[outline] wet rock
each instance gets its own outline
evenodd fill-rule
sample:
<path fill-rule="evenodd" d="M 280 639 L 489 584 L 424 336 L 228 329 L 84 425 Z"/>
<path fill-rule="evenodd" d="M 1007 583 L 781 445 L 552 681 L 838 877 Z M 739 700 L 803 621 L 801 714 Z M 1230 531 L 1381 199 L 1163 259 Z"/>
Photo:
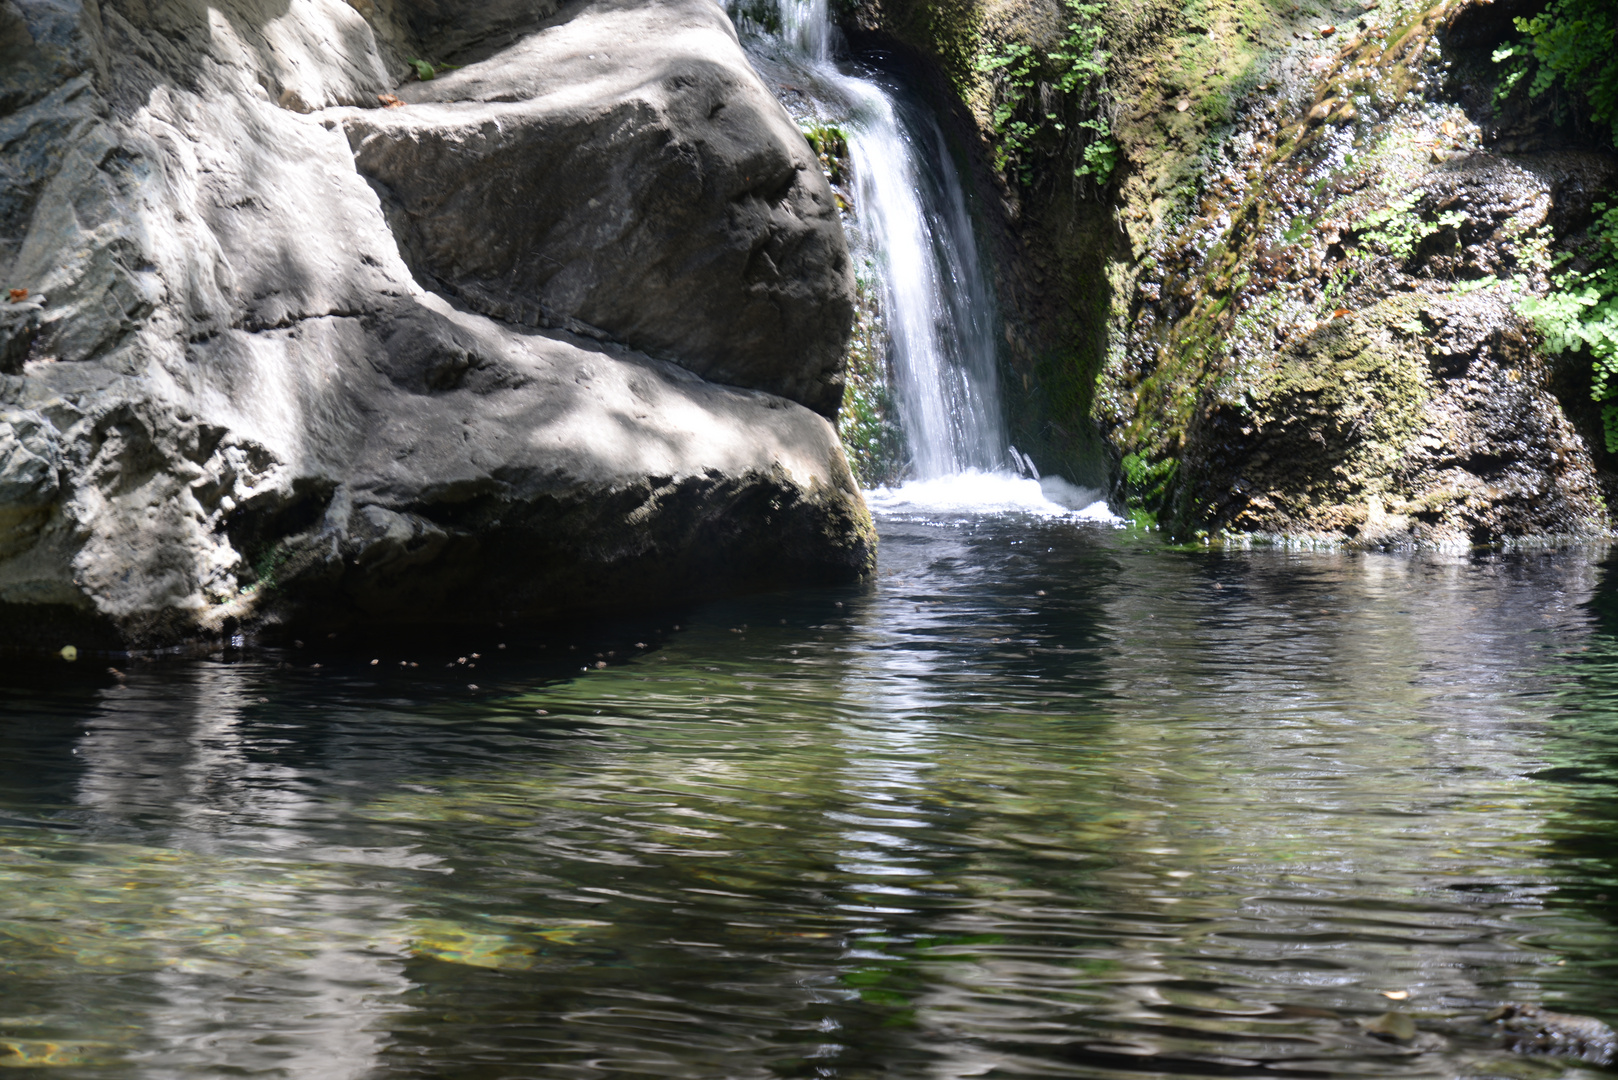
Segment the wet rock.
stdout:
<path fill-rule="evenodd" d="M 1417 545 L 1456 548 L 1520 538 L 1580 538 L 1604 535 L 1612 520 L 1600 473 L 1601 433 L 1588 414 L 1588 384 L 1545 355 L 1519 300 L 1549 288 L 1550 247 L 1558 229 L 1586 218 L 1597 194 L 1618 184 L 1618 157 L 1572 144 L 1508 156 L 1455 101 L 1436 100 L 1422 87 L 1442 81 L 1444 20 L 1468 5 L 1436 5 L 1393 36 L 1365 32 L 1313 68 L 1304 101 L 1249 113 L 1210 177 L 1196 217 L 1148 251 L 1153 280 L 1132 299 L 1128 330 L 1101 377 L 1099 419 L 1132 465 L 1117 491 L 1179 532 L 1234 533 L 1384 548 Z"/>
<path fill-rule="evenodd" d="M 1606 1024 L 1593 1018 L 1552 1012 L 1533 1005 L 1506 1003 L 1484 1017 L 1497 1028 L 1507 1049 L 1517 1053 L 1571 1057 L 1596 1065 L 1608 1066 L 1618 1062 L 1618 1035 Z"/>
<path fill-rule="evenodd" d="M 590 3 L 562 11 L 526 3 L 405 5 L 314 0 L 82 5 L 3 5 L 0 42 L 12 64 L 0 77 L 7 151 L 0 175 L 0 280 L 50 303 L 0 307 L 0 636 L 27 646 L 43 633 L 83 648 L 161 644 L 282 624 L 486 620 L 860 576 L 873 558 L 871 524 L 828 421 L 784 396 L 702 379 L 724 342 L 746 342 L 745 296 L 712 328 L 713 352 L 673 355 L 693 340 L 673 330 L 660 340 L 679 363 L 479 306 L 437 277 L 412 275 L 436 248 L 400 246 L 400 194 L 357 173 L 348 129 L 382 132 L 381 116 L 438 114 L 399 137 L 448 146 L 464 115 L 456 101 L 376 108 L 379 95 L 417 93 L 405 55 L 449 61 L 442 40 L 471 51 L 464 72 L 490 71 L 544 19 L 542 37 L 596 17 Z M 784 117 L 745 85 L 751 76 L 707 4 L 606 4 L 625 36 L 659 41 L 670 72 L 729 89 L 705 136 L 691 137 L 671 106 L 657 131 L 688 142 L 779 161 Z M 517 82 L 502 91 L 525 153 L 550 154 L 572 131 L 599 144 L 598 113 L 641 115 L 621 72 L 605 67 L 569 88 L 570 108 L 525 112 Z M 804 225 L 811 236 L 772 263 L 802 277 L 760 287 L 785 307 L 792 288 L 842 280 L 841 239 Z M 462 206 L 467 252 L 497 229 L 518 231 L 520 213 L 491 201 L 481 217 Z M 820 359 L 794 369 L 782 359 L 777 390 L 802 386 L 809 366 L 826 377 L 799 396 L 825 407 L 837 378 Z M 447 150 L 412 160 L 457 178 L 424 186 L 474 188 L 477 172 Z M 714 313 L 702 267 L 689 265 L 687 330 Z M 595 194 L 557 182 L 549 210 L 578 223 Z M 634 295 L 637 278 L 610 245 L 599 253 L 616 287 Z M 545 237 L 525 233 L 527 265 L 546 263 Z M 420 27 L 452 24 L 456 9 L 467 14 L 441 41 L 423 41 Z M 556 249 L 566 264 L 589 269 L 578 243 Z M 476 124 L 466 152 L 489 145 Z M 650 167 L 631 153 L 612 167 Z"/>

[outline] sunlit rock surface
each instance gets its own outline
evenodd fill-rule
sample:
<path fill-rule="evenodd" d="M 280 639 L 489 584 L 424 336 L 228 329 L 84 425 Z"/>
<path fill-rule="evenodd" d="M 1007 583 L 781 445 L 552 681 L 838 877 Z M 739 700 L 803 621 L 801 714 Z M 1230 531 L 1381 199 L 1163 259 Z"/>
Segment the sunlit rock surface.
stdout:
<path fill-rule="evenodd" d="M 1520 301 L 1545 294 L 1560 262 L 1587 245 L 1593 207 L 1618 191 L 1610 132 L 1587 126 L 1552 95 L 1499 97 L 1498 47 L 1518 40 L 1516 5 L 1479 0 L 1319 0 L 1308 4 L 1154 0 L 1099 5 L 1082 18 L 1104 33 L 1106 91 L 1034 94 L 1020 58 L 1043 56 L 1040 80 L 1054 72 L 1076 9 L 1057 0 L 959 4 L 946 0 L 857 0 L 850 18 L 857 41 L 901 44 L 925 57 L 956 95 L 962 138 L 979 152 L 975 182 L 996 264 L 1010 439 L 1047 469 L 1111 491 L 1113 506 L 1179 535 L 1388 548 L 1579 540 L 1610 534 L 1618 494 L 1618 455 L 1607 451 L 1587 353 L 1548 356 Z M 1104 182 L 1074 179 L 1089 119 L 1100 119 L 1120 158 Z"/>
<path fill-rule="evenodd" d="M 543 44 L 605 19 L 663 41 L 671 85 L 684 70 L 724 101 L 717 118 L 670 106 L 654 118 L 669 141 L 709 154 L 691 192 L 725 212 L 673 220 L 664 245 L 755 242 L 778 270 L 796 265 L 769 245 L 796 236 L 799 276 L 761 284 L 781 312 L 795 299 L 833 308 L 848 262 L 836 221 L 805 218 L 825 193 L 818 170 L 797 170 L 789 123 L 752 77 L 726 27 L 702 3 L 553 7 L 538 3 L 398 5 L 330 0 L 6 5 L 1 8 L 0 276 L 18 299 L 0 310 L 0 637 L 50 645 L 58 625 L 82 644 L 156 644 L 290 620 L 330 623 L 518 617 L 589 605 L 643 604 L 706 593 L 858 576 L 873 554 L 869 521 L 828 421 L 771 390 L 832 410 L 841 387 L 823 349 L 846 325 L 788 338 L 798 357 L 750 352 L 764 324 L 745 315 L 756 282 L 725 278 L 754 264 L 686 267 L 687 308 L 662 337 L 553 299 L 521 316 L 446 285 L 430 245 L 401 254 L 399 195 L 357 172 L 350 139 L 455 140 L 416 113 L 465 119 L 455 106 L 383 106 L 407 78 L 409 57 L 490 56 L 459 75 L 545 64 Z M 496 235 L 522 238 L 505 249 L 516 265 L 549 265 L 541 211 L 585 228 L 595 195 L 586 185 L 560 186 L 545 207 L 476 196 L 477 162 L 420 160 L 462 191 L 463 260 Z M 562 246 L 557 262 L 668 306 L 683 284 L 666 273 L 642 289 L 657 239 L 645 222 L 635 245 Z M 601 68 L 603 103 L 593 110 L 577 86 L 572 106 L 530 123 L 556 139 L 599 137 L 588 121 L 615 108 L 622 81 Z M 775 170 L 770 192 L 725 188 L 749 153 Z M 518 100 L 538 91 L 512 76 L 499 108 L 541 114 Z M 514 297 L 542 281 L 513 270 L 502 281 Z M 640 100 L 687 93 L 684 83 L 643 91 Z M 549 153 L 532 139 L 506 156 Z M 641 168 L 632 154 L 601 174 Z M 658 360 L 630 350 L 624 340 L 659 350 Z M 716 318 L 726 289 L 732 323 Z M 522 129 L 488 117 L 489 130 Z"/>
<path fill-rule="evenodd" d="M 854 312 L 851 267 L 833 196 L 809 145 L 750 69 L 719 5 L 691 0 L 600 0 L 567 21 L 459 70 L 400 88 L 410 107 L 365 111 L 343 119 L 361 173 L 374 182 L 419 274 L 481 311 L 520 323 L 559 326 L 605 336 L 671 359 L 716 381 L 776 392 L 834 418 L 843 395 L 842 358 Z"/>
<path fill-rule="evenodd" d="M 1592 206 L 1618 179 L 1618 157 L 1539 118 L 1535 142 L 1502 139 L 1505 117 L 1492 95 L 1492 50 L 1511 24 L 1491 6 L 1454 0 L 1367 12 L 1350 32 L 1307 41 L 1282 66 L 1274 86 L 1249 98 L 1184 227 L 1158 237 L 1143 260 L 1129 305 L 1129 329 L 1098 385 L 1098 416 L 1128 463 L 1125 493 L 1182 535 L 1200 530 L 1380 547 L 1466 545 L 1598 537 L 1609 529 L 1610 461 L 1590 398 L 1588 358 L 1547 356 L 1520 302 L 1548 290 L 1553 261 L 1590 219 Z"/>

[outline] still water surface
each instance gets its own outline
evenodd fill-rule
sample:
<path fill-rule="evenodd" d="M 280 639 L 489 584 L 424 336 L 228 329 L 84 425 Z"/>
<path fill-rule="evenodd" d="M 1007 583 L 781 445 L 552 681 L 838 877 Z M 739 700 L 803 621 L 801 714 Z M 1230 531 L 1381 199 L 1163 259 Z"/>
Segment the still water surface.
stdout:
<path fill-rule="evenodd" d="M 493 630 L 446 643 L 316 643 L 282 654 L 130 665 L 122 682 L 97 663 L 10 666 L 0 681 L 0 1064 L 55 1077 L 513 1078 L 708 1077 L 1572 1076 L 1597 1070 L 1502 1053 L 1477 1020 L 1494 1003 L 1518 999 L 1618 1019 L 1618 584 L 1600 552 L 1432 558 L 1277 552 L 1177 552 L 1100 524 L 1050 518 L 889 513 L 875 587 L 768 596 L 540 636 Z M 1379 1042 L 1360 1025 L 1392 1008 L 1411 1013 L 1423 1032 L 1413 1044 Z"/>

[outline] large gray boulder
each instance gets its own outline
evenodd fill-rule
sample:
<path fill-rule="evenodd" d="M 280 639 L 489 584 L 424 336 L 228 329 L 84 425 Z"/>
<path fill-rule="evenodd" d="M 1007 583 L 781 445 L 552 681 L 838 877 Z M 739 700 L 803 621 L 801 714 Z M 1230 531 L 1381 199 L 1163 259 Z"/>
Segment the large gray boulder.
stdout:
<path fill-rule="evenodd" d="M 827 419 L 771 390 L 832 409 L 837 365 L 804 331 L 755 363 L 746 343 L 768 338 L 745 304 L 756 293 L 781 313 L 802 303 L 833 320 L 849 270 L 834 218 L 814 215 L 825 183 L 785 117 L 759 86 L 710 0 L 549 8 L 535 1 L 471 5 L 458 24 L 447 0 L 400 13 L 379 0 L 0 0 L 0 288 L 29 292 L 0 307 L 0 639 L 31 645 L 154 645 L 270 625 L 531 617 L 578 606 L 644 604 L 751 588 L 853 579 L 868 571 L 874 545 L 869 520 Z M 670 106 L 658 118 L 670 141 L 695 147 L 715 192 L 750 162 L 795 162 L 785 200 L 754 207 L 749 188 L 717 215 L 687 214 L 662 233 L 636 174 L 659 167 L 629 150 L 603 169 L 621 203 L 576 186 L 526 186 L 531 211 L 565 223 L 554 262 L 633 294 L 673 296 L 668 269 L 708 242 L 717 252 L 745 237 L 792 247 L 779 282 L 734 284 L 725 258 L 687 263 L 688 307 L 655 338 L 656 321 L 620 323 L 524 283 L 520 267 L 546 264 L 552 233 L 529 227 L 489 180 L 480 219 L 473 188 L 496 171 L 456 155 L 467 114 L 496 104 L 381 106 L 380 96 L 431 91 L 433 83 L 399 89 L 410 57 L 451 58 L 420 39 L 421 27 L 456 25 L 455 48 L 490 53 L 457 77 L 490 79 L 573 32 L 575 22 L 662 42 L 664 71 L 695 71 L 723 90 L 730 127 Z M 457 278 L 441 220 L 411 200 L 430 190 L 466 224 L 462 262 L 477 263 L 480 245 L 523 230 L 507 273 Z M 546 142 L 491 114 L 474 141 L 487 148 L 512 131 L 497 168 L 553 176 Z M 598 141 L 591 118 L 618 109 L 622 90 L 604 86 L 597 107 L 581 83 L 573 112 L 531 105 L 532 127 Z M 415 161 L 445 176 L 417 191 L 380 163 L 360 174 L 351 144 L 380 162 L 405 160 L 402 144 L 436 148 Z M 625 211 L 643 215 L 622 245 L 580 246 L 596 210 L 604 236 Z M 513 80 L 499 106 L 518 110 L 531 91 Z M 734 293 L 728 321 L 711 295 Z"/>
<path fill-rule="evenodd" d="M 344 119 L 360 172 L 375 182 L 420 276 L 480 311 L 527 325 L 561 326 L 610 338 L 676 361 L 718 382 L 770 390 L 834 418 L 844 392 L 841 364 L 853 313 L 852 275 L 835 202 L 811 148 L 750 69 L 718 4 L 696 0 L 602 0 L 478 63 L 399 90 L 408 107 L 361 112 Z"/>

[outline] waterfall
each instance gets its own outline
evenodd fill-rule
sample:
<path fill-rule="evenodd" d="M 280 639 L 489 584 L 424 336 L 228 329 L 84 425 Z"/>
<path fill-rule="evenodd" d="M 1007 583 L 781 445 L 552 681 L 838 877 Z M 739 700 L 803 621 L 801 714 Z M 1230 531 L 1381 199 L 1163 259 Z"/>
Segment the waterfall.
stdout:
<path fill-rule="evenodd" d="M 817 104 L 836 113 L 846 133 L 855 185 L 856 247 L 876 268 L 899 419 L 911 451 L 913 478 L 923 480 L 1002 468 L 1008 453 L 996 376 L 993 295 L 983 274 L 964 193 L 937 121 L 871 72 L 837 64 L 839 41 L 824 0 L 774 0 L 780 33 L 774 40 L 813 90 Z M 736 16 L 741 27 L 753 29 L 744 15 Z"/>

